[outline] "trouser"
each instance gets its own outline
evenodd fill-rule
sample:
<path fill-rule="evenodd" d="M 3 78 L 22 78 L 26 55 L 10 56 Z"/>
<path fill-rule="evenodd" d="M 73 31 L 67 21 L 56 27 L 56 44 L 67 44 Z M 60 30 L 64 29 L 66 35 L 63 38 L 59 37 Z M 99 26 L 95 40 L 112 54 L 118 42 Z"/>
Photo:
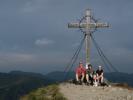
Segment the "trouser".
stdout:
<path fill-rule="evenodd" d="M 83 82 L 85 76 L 83 72 L 81 75 L 76 74 L 76 81 L 82 80 L 81 81 Z"/>
<path fill-rule="evenodd" d="M 86 75 L 86 80 L 89 84 L 89 82 L 93 83 L 93 75 L 87 74 Z"/>
<path fill-rule="evenodd" d="M 98 76 L 98 78 L 97 78 L 99 83 L 103 83 L 103 76 Z"/>

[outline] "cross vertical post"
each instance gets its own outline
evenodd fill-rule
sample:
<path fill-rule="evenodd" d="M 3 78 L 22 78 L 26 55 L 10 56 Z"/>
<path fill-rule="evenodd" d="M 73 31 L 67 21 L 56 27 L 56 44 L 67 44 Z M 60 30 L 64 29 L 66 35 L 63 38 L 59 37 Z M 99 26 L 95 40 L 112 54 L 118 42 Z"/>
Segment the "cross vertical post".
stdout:
<path fill-rule="evenodd" d="M 89 63 L 90 65 L 90 43 L 91 45 L 90 41 L 91 42 L 90 38 L 91 40 L 90 35 L 91 34 L 90 31 L 89 23 L 91 23 L 91 11 L 90 10 L 86 10 L 85 17 L 86 15 L 86 31 L 85 35 L 86 35 L 85 39 L 86 43 L 85 41 L 86 53 L 86 67 Z"/>

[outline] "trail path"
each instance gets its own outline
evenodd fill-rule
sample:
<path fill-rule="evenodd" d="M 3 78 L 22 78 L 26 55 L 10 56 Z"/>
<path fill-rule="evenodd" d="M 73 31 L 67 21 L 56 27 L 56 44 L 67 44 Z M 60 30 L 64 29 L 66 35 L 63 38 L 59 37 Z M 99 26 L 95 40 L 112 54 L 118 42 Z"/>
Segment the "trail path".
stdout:
<path fill-rule="evenodd" d="M 76 85 L 67 83 L 63 83 L 59 85 L 60 91 L 62 93 L 63 93 L 65 97 L 69 100 L 133 100 L 133 90 L 129 90 L 124 88 L 118 87 L 112 87 L 114 86 L 108 87 L 97 87 L 82 85 Z"/>

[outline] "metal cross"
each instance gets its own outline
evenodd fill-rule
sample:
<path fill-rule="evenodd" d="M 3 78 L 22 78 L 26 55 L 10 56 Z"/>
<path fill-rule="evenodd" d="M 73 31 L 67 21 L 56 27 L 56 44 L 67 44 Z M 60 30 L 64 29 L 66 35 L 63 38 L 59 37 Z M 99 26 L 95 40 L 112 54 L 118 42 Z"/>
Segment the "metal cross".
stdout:
<path fill-rule="evenodd" d="M 91 36 L 90 36 L 92 32 L 94 32 L 95 29 L 100 28 L 104 28 L 109 27 L 109 24 L 105 23 L 100 23 L 94 20 L 91 14 L 91 10 L 89 9 L 87 9 L 85 13 L 85 15 L 81 21 L 79 22 L 70 23 L 68 24 L 68 28 L 78 28 L 82 29 L 86 36 L 85 39 L 86 53 L 86 65 L 87 67 L 89 63 L 90 65 L 90 49 L 91 45 L 90 47 L 91 42 L 90 44 L 91 39 Z"/>

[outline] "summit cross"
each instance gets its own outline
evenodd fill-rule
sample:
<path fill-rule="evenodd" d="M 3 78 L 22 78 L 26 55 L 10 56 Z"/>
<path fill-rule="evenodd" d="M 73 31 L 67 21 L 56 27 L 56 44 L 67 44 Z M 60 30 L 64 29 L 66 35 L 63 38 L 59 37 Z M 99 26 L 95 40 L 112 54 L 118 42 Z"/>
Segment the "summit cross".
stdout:
<path fill-rule="evenodd" d="M 88 8 L 85 12 L 85 16 L 82 18 L 80 22 L 76 22 L 68 23 L 68 28 L 78 28 L 82 29 L 85 35 L 85 44 L 86 58 L 86 65 L 87 67 L 89 63 L 90 65 L 90 51 L 91 45 L 90 47 L 91 42 L 90 44 L 91 40 L 91 33 L 94 32 L 95 29 L 100 28 L 105 28 L 109 27 L 109 24 L 107 23 L 102 23 L 98 22 L 94 19 L 93 18 L 91 12 L 90 8 L 89 10 Z"/>

